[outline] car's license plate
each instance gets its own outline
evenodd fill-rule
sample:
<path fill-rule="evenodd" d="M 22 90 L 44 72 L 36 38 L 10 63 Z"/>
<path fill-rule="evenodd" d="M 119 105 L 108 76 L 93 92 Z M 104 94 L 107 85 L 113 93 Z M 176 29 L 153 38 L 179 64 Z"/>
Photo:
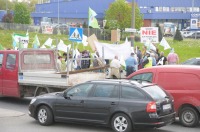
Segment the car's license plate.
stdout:
<path fill-rule="evenodd" d="M 170 110 L 171 108 L 171 104 L 165 104 L 167 105 L 163 105 L 163 110 Z"/>

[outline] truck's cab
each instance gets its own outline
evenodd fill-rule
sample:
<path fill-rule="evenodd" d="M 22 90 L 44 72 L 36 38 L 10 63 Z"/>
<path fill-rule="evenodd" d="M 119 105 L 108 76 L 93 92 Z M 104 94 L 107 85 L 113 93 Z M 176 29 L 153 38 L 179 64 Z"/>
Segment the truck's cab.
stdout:
<path fill-rule="evenodd" d="M 14 96 L 19 97 L 20 95 L 19 91 L 18 76 L 18 72 L 19 60 L 18 62 L 19 56 L 19 51 L 11 50 L 1 50 L 0 53 L 0 95 L 10 96 Z"/>

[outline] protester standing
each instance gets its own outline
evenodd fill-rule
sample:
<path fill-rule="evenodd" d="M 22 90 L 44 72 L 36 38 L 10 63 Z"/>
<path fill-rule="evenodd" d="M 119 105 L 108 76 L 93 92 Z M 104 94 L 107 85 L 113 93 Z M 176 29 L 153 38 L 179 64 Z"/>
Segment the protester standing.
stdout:
<path fill-rule="evenodd" d="M 170 65 L 179 64 L 179 58 L 177 54 L 175 52 L 173 48 L 172 48 L 170 52 L 167 57 L 168 64 Z"/>
<path fill-rule="evenodd" d="M 90 66 L 90 60 L 89 62 L 88 57 L 89 59 L 88 54 L 86 50 L 82 52 L 82 57 L 81 64 L 81 68 L 84 69 L 88 68 L 89 64 Z M 84 59 L 85 57 L 85 61 Z"/>
<path fill-rule="evenodd" d="M 58 67 L 57 71 L 60 72 L 62 71 L 62 56 L 58 56 L 57 63 L 57 69 Z"/>
<path fill-rule="evenodd" d="M 160 58 L 159 56 L 157 65 L 166 65 L 167 63 L 167 59 L 164 55 L 164 52 L 162 50 L 160 53 Z"/>
<path fill-rule="evenodd" d="M 110 66 L 110 78 L 113 78 L 114 75 L 116 78 L 120 78 L 120 74 L 121 66 L 119 59 L 118 61 L 118 56 L 115 56 L 113 60 L 111 61 Z"/>
<path fill-rule="evenodd" d="M 152 66 L 156 66 L 157 65 L 155 55 L 154 53 L 150 53 L 150 57 L 152 58 Z"/>
<path fill-rule="evenodd" d="M 152 63 L 153 61 L 151 56 L 150 58 L 150 52 L 148 51 L 147 50 L 146 55 L 143 60 L 143 64 L 144 68 L 147 68 L 152 67 Z"/>
<path fill-rule="evenodd" d="M 136 64 L 137 66 L 137 62 L 134 56 L 134 53 L 131 53 L 130 57 L 129 57 L 125 60 L 126 66 L 126 76 L 128 76 L 136 70 L 135 67 Z"/>

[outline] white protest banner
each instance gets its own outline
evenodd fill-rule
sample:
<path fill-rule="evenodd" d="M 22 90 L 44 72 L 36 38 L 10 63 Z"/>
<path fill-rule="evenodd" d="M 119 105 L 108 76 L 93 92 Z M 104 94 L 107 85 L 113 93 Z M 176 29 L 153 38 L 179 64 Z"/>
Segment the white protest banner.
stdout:
<path fill-rule="evenodd" d="M 115 45 L 117 44 L 111 44 L 96 42 L 95 40 L 95 44 L 97 51 L 98 51 L 100 56 L 102 57 L 103 56 L 102 53 L 102 46 L 104 49 L 104 59 L 111 59 L 115 58 L 113 57 L 117 55 L 119 57 L 124 57 L 122 58 L 126 59 L 130 56 L 131 52 L 131 43 L 129 42 L 124 42 L 126 43 Z"/>
<path fill-rule="evenodd" d="M 42 33 L 45 34 L 53 34 L 53 26 L 47 25 L 43 25 L 42 28 Z"/>
<path fill-rule="evenodd" d="M 150 41 L 152 43 L 158 43 L 159 42 L 158 39 L 159 34 L 158 33 L 158 27 L 141 27 L 141 28 L 140 32 L 141 31 L 140 35 L 141 39 L 141 43 L 145 43 Z"/>
<path fill-rule="evenodd" d="M 160 43 L 160 45 L 164 47 L 164 50 L 171 49 L 170 45 L 168 43 L 164 37 L 163 37 Z"/>

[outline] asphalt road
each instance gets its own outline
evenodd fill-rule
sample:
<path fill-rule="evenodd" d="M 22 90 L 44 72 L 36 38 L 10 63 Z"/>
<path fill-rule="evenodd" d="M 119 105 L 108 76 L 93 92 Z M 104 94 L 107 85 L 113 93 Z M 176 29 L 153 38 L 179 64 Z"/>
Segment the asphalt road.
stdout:
<path fill-rule="evenodd" d="M 39 125 L 37 121 L 32 118 L 28 116 L 28 105 L 30 101 L 31 98 L 19 99 L 16 98 L 0 97 L 0 108 L 12 110 L 17 111 L 24 113 L 23 115 L 4 117 L 0 117 L 0 131 L 5 132 L 57 132 L 65 132 L 111 132 L 113 131 L 109 128 L 98 126 L 85 125 L 64 123 L 55 123 L 54 125 L 50 126 L 43 126 Z M 137 132 L 199 132 L 200 130 L 200 125 L 196 128 L 190 128 L 182 127 L 177 121 L 177 123 L 157 129 L 138 129 L 134 131 Z"/>

